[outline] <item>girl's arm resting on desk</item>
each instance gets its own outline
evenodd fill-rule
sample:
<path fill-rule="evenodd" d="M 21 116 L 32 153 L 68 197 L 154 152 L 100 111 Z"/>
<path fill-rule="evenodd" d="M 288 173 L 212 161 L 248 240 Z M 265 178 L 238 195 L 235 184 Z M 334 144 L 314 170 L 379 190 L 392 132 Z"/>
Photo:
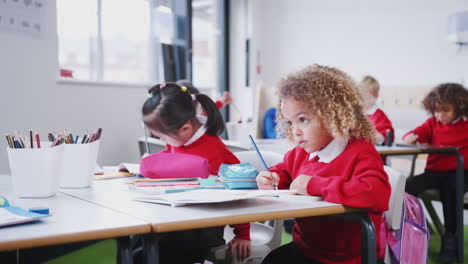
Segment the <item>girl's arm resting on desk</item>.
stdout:
<path fill-rule="evenodd" d="M 403 139 L 404 143 L 407 144 L 413 144 L 417 143 L 418 135 L 413 133 L 411 133 L 406 135 L 405 135 Z"/>
<path fill-rule="evenodd" d="M 297 191 L 298 194 L 307 195 L 308 195 L 308 192 L 307 187 L 308 183 L 312 177 L 313 176 L 302 174 L 297 177 L 294 180 L 291 184 L 290 186 L 290 190 L 294 190 Z"/>
<path fill-rule="evenodd" d="M 422 124 L 414 129 L 414 130 L 410 131 L 403 136 L 403 139 L 406 144 L 425 143 L 430 143 L 432 138 L 432 130 L 433 132 L 432 124 L 436 121 L 432 118 L 430 118 L 427 120 Z"/>
<path fill-rule="evenodd" d="M 322 177 L 318 174 L 311 177 L 307 185 L 307 190 L 309 195 L 316 195 L 323 196 L 325 201 L 339 203 L 347 206 L 366 209 L 370 211 L 380 212 L 388 210 L 388 205 L 390 194 L 390 186 L 386 175 L 383 169 L 373 168 L 373 166 L 368 166 L 369 162 L 357 162 L 355 166 L 353 175 L 349 178 L 341 176 L 336 176 Z"/>

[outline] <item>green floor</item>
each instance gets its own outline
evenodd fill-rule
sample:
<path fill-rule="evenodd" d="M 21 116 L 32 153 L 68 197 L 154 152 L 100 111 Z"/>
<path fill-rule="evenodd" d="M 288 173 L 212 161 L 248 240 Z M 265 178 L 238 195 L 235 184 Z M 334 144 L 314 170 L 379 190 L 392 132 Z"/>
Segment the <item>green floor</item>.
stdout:
<path fill-rule="evenodd" d="M 94 245 L 77 251 L 56 259 L 47 263 L 52 264 L 60 264 L 64 263 L 71 264 L 85 263 L 108 264 L 112 264 L 116 263 L 116 244 L 115 240 L 105 240 Z M 428 264 L 437 263 L 436 259 L 438 255 L 440 244 L 440 237 L 437 235 L 432 235 L 430 241 L 429 255 L 429 259 Z M 464 230 L 464 258 L 468 263 L 468 225 L 465 225 Z M 290 234 L 284 232 L 283 235 L 282 244 L 289 243 L 292 239 Z"/>

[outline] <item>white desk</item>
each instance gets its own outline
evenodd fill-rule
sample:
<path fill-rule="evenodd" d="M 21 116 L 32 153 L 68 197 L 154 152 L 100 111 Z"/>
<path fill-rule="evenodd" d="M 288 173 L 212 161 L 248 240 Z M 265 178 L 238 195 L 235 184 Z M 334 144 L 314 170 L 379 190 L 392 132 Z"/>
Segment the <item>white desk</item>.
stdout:
<path fill-rule="evenodd" d="M 282 199 L 273 197 L 250 199 L 226 203 L 198 205 L 175 207 L 164 205 L 133 201 L 131 198 L 142 195 L 129 190 L 125 183 L 128 179 L 114 179 L 116 180 L 95 181 L 91 188 L 83 189 L 61 189 L 64 193 L 144 220 L 152 224 L 153 232 L 159 233 L 226 225 L 267 220 L 341 214 L 354 212 L 358 219 L 363 227 L 363 263 L 375 263 L 375 230 L 371 221 L 366 214 L 362 213 L 355 209 L 323 201 L 313 202 L 294 199 Z M 154 250 L 152 254 L 157 255 L 157 237 L 150 238 L 148 250 Z"/>
<path fill-rule="evenodd" d="M 83 200 L 78 199 L 62 193 L 56 195 L 48 198 L 32 199 L 22 199 L 14 197 L 12 192 L 10 176 L 4 175 L 0 175 L 0 194 L 6 197 L 12 206 L 18 206 L 26 209 L 38 206 L 44 206 L 49 208 L 52 214 L 51 216 L 43 218 L 39 221 L 20 225 L 8 226 L 0 228 L 0 251 L 4 251 L 70 243 L 83 241 L 124 237 L 131 235 L 151 233 L 151 227 L 148 222 L 136 218 Z M 128 248 L 121 248 L 128 246 L 124 240 L 119 241 L 119 260 L 123 262 L 131 262 L 131 256 Z"/>

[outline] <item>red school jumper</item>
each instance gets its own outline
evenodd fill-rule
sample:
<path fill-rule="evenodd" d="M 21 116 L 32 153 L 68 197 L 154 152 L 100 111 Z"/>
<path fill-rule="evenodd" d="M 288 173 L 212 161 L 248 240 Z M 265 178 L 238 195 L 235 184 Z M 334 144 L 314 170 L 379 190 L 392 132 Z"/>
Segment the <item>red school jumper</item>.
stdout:
<path fill-rule="evenodd" d="M 347 206 L 365 209 L 373 222 L 376 229 L 380 226 L 384 211 L 388 210 L 388 205 L 390 194 L 390 187 L 388 177 L 383 168 L 383 161 L 372 144 L 363 140 L 355 140 L 351 139 L 342 153 L 328 163 L 319 162 L 318 155 L 309 161 L 309 154 L 302 147 L 297 147 L 286 153 L 283 162 L 270 168 L 270 172 L 277 172 L 280 177 L 279 189 L 287 189 L 295 178 L 299 175 L 304 174 L 312 176 L 307 186 L 308 195 L 322 195 L 325 201 L 343 204 Z M 345 220 L 332 216 L 317 216 L 317 217 L 296 218 L 296 224 L 293 229 L 293 240 L 298 249 L 307 257 L 325 263 L 361 263 L 361 227 L 359 223 Z M 383 259 L 385 245 L 380 244 L 379 234 L 377 231 L 376 235 L 377 247 L 377 256 Z"/>
<path fill-rule="evenodd" d="M 387 130 L 391 130 L 392 136 L 391 142 L 393 143 L 394 139 L 394 130 L 391 122 L 387 116 L 381 109 L 377 109 L 373 114 L 368 115 L 368 118 L 372 124 L 378 132 L 380 134 L 384 137 L 384 143 L 386 140 L 386 136 Z"/>
<path fill-rule="evenodd" d="M 166 149 L 162 152 L 171 153 L 180 153 L 196 155 L 204 158 L 208 160 L 210 166 L 209 173 L 211 175 L 218 175 L 218 170 L 221 164 L 239 164 L 240 162 L 237 158 L 226 146 L 219 137 L 208 135 L 206 133 L 194 142 L 186 146 L 177 147 L 166 144 Z M 250 223 L 244 224 L 232 225 L 234 233 L 238 239 L 250 240 Z"/>
<path fill-rule="evenodd" d="M 468 169 L 468 122 L 467 118 L 461 118 L 457 121 L 450 124 L 444 124 L 441 122 L 437 121 L 435 117 L 430 117 L 422 125 L 404 135 L 403 138 L 411 133 L 415 133 L 418 137 L 417 141 L 421 143 L 428 143 L 432 145 L 462 147 L 459 151 L 462 155 L 464 159 L 464 170 Z M 427 160 L 426 169 L 433 171 L 447 171 L 456 170 L 457 166 L 457 159 L 455 155 L 433 154 L 429 154 Z"/>

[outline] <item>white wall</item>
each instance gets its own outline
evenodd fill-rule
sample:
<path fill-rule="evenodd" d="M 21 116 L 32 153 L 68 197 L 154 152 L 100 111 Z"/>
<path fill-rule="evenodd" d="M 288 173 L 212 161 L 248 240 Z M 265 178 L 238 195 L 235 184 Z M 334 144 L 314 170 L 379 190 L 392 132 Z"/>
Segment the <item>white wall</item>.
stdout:
<path fill-rule="evenodd" d="M 47 131 L 67 128 L 71 131 L 80 131 L 102 127 L 103 132 L 99 158 L 100 164 L 111 165 L 123 162 L 137 162 L 139 155 L 136 138 L 142 135 L 140 108 L 146 97 L 146 90 L 142 88 L 83 85 L 71 85 L 57 84 L 58 69 L 56 23 L 55 1 L 47 1 L 45 6 L 46 10 L 45 34 L 41 39 L 22 34 L 0 31 L 0 78 L 1 82 L 0 111 L 0 134 L 2 138 L 0 142 L 0 174 L 10 172 L 7 159 L 5 133 L 11 133 L 13 129 L 27 130 L 31 128 L 39 131 L 45 141 Z"/>
<path fill-rule="evenodd" d="M 262 54 L 264 71 L 263 80 L 266 85 L 274 85 L 280 76 L 312 63 L 318 63 L 336 66 L 358 78 L 365 74 L 375 75 L 385 86 L 433 84 L 448 81 L 459 81 L 462 74 L 468 74 L 459 67 L 468 68 L 468 62 L 461 63 L 461 58 L 457 54 L 456 46 L 447 40 L 447 16 L 458 11 L 468 9 L 468 1 L 452 0 L 443 1 L 437 0 L 401 0 L 383 1 L 361 0 L 346 1 L 338 0 L 320 1 L 298 0 L 285 1 L 281 0 L 254 0 L 262 3 L 257 10 L 256 22 L 263 26 L 256 36 L 262 40 L 259 48 Z"/>
<path fill-rule="evenodd" d="M 368 74 L 375 76 L 380 82 L 385 95 L 389 97 L 385 102 L 384 108 L 420 108 L 419 99 L 432 87 L 441 82 L 460 82 L 463 78 L 468 81 L 468 52 L 461 54 L 457 53 L 457 46 L 447 41 L 447 18 L 449 14 L 468 9 L 468 2 L 461 0 L 388 0 L 384 1 L 364 0 L 355 0 L 351 1 L 341 0 L 314 1 L 308 0 L 251 0 L 253 9 L 252 17 L 254 42 L 256 51 L 260 53 L 261 75 L 253 77 L 263 81 L 263 87 L 272 88 L 280 78 L 307 65 L 318 63 L 337 67 L 345 71 L 357 80 Z M 404 98 L 390 98 L 409 95 L 414 99 L 411 104 Z"/>

